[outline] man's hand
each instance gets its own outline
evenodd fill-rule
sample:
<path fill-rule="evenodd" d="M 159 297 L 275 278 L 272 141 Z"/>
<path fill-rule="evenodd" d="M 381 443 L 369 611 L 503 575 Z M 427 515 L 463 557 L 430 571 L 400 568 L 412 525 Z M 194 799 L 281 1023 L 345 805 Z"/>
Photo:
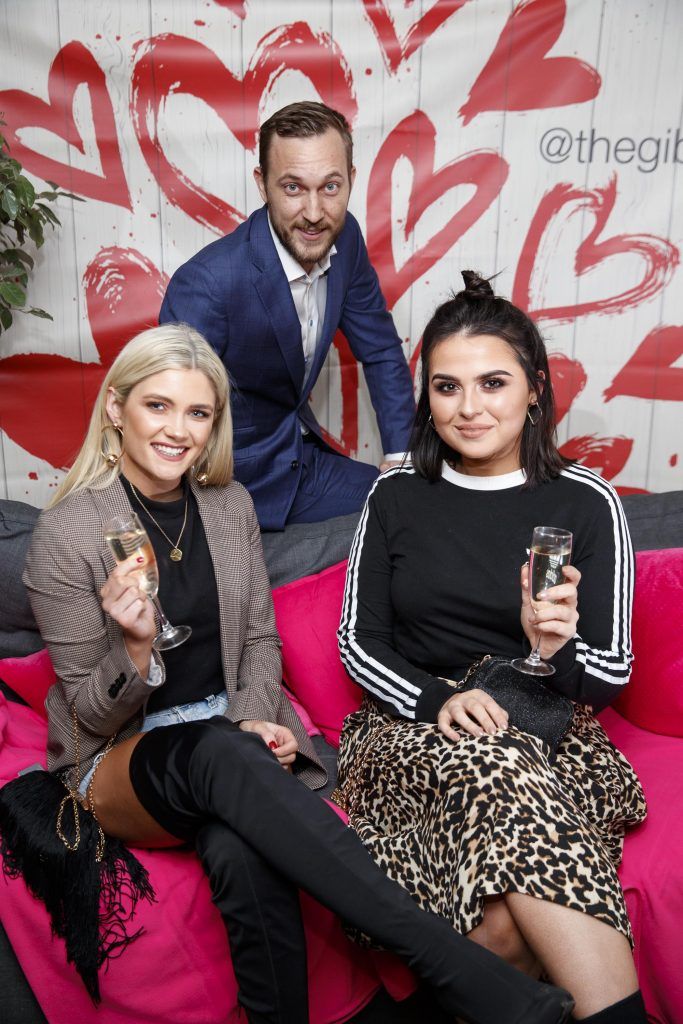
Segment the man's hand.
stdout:
<path fill-rule="evenodd" d="M 242 731 L 253 732 L 259 735 L 277 758 L 279 762 L 286 770 L 290 770 L 291 766 L 295 759 L 298 748 L 298 743 L 294 735 L 289 728 L 274 723 L 263 721 L 246 721 L 239 722 L 239 727 Z"/>

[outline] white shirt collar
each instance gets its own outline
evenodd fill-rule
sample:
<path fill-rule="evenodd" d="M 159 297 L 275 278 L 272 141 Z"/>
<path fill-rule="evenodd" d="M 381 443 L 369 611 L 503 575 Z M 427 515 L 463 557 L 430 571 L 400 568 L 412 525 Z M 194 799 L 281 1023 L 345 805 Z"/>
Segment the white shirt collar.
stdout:
<path fill-rule="evenodd" d="M 491 491 L 507 489 L 521 486 L 526 481 L 526 475 L 523 469 L 519 469 L 510 473 L 491 476 L 478 476 L 468 475 L 455 471 L 445 460 L 442 464 L 442 479 L 466 489 L 482 491 Z"/>
<path fill-rule="evenodd" d="M 289 284 L 302 278 L 315 278 L 322 275 L 330 268 L 331 258 L 337 251 L 334 244 L 325 257 L 315 265 L 310 276 L 283 246 L 273 227 L 268 213 L 268 224 L 274 245 Z"/>

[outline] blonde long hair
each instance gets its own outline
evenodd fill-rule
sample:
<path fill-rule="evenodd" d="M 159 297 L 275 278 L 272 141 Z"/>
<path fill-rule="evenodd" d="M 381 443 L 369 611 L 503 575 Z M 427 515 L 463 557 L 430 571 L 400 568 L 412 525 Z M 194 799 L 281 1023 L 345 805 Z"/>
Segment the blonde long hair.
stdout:
<path fill-rule="evenodd" d="M 69 494 L 87 489 L 105 489 L 120 475 L 120 464 L 109 466 L 102 455 L 104 428 L 113 426 L 106 408 L 107 396 L 110 388 L 114 390 L 118 401 L 123 405 L 134 387 L 149 376 L 171 369 L 197 369 L 205 375 L 213 387 L 216 397 L 216 411 L 211 433 L 200 462 L 194 472 L 206 472 L 206 486 L 224 486 L 231 482 L 233 470 L 232 423 L 229 399 L 229 384 L 225 367 L 201 334 L 186 324 L 178 323 L 159 326 L 143 331 L 126 344 L 120 352 L 106 375 L 95 402 L 88 430 L 79 454 L 50 502 L 50 506 L 62 501 Z"/>

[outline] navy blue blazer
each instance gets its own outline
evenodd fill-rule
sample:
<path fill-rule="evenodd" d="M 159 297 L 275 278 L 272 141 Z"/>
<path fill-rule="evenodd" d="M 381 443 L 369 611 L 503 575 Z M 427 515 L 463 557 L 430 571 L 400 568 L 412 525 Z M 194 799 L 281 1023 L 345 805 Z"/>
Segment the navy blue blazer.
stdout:
<path fill-rule="evenodd" d="M 302 439 L 300 421 L 321 438 L 321 431 L 308 400 L 338 327 L 343 331 L 356 358 L 362 362 L 385 453 L 406 451 L 414 413 L 413 387 L 409 371 L 391 316 L 388 312 L 358 224 L 348 213 L 327 276 L 327 300 L 323 328 L 308 380 L 304 388 L 304 360 L 300 326 L 290 289 L 269 230 L 266 207 L 262 207 L 230 234 L 208 245 L 174 273 L 160 311 L 159 322 L 187 322 L 203 334 L 224 362 L 231 380 L 236 478 L 250 491 L 262 529 L 283 529 L 301 476 Z"/>

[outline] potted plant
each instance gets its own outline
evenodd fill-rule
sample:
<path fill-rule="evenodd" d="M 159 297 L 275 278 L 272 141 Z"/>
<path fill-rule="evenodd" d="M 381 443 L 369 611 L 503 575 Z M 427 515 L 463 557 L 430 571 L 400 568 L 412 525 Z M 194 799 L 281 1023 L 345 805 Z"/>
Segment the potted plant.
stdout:
<path fill-rule="evenodd" d="M 17 311 L 52 320 L 50 313 L 39 308 L 26 305 L 28 276 L 34 265 L 33 257 L 23 248 L 27 235 L 38 249 L 43 245 L 45 225 L 50 224 L 53 228 L 60 225 L 60 221 L 48 204 L 62 196 L 82 201 L 78 196 L 62 191 L 52 182 L 48 182 L 49 190 L 36 193 L 34 186 L 23 174 L 21 164 L 9 155 L 9 147 L 0 130 L 0 335 L 12 325 L 14 315 Z M 0 126 L 7 123 L 0 119 Z"/>

